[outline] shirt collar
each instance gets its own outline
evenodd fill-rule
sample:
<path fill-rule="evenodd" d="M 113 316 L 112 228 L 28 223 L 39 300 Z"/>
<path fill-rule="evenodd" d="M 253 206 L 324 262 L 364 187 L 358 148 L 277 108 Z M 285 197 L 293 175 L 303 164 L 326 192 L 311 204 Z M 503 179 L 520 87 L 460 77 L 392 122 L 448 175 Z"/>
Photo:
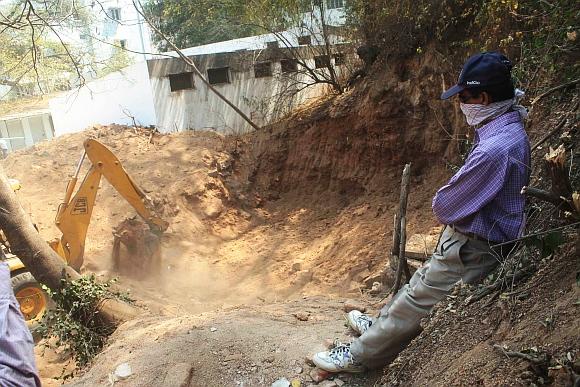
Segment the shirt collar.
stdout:
<path fill-rule="evenodd" d="M 476 129 L 476 136 L 479 141 L 488 139 L 492 137 L 501 131 L 501 129 L 507 125 L 520 121 L 520 116 L 518 112 L 511 111 L 505 113 L 494 119 L 480 128 Z"/>

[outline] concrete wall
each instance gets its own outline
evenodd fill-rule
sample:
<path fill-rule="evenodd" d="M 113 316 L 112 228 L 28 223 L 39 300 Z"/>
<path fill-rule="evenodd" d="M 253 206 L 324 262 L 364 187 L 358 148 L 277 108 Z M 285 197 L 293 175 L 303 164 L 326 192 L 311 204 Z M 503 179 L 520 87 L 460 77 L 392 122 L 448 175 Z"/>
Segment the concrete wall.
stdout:
<path fill-rule="evenodd" d="M 133 118 L 137 124 L 145 126 L 156 124 L 155 113 L 146 62 L 138 62 L 120 71 L 112 73 L 100 79 L 90 82 L 78 89 L 63 93 L 57 97 L 49 100 L 49 104 L 56 136 L 66 133 L 81 131 L 92 125 L 97 124 L 107 125 L 112 123 L 130 125 L 134 125 Z"/>
<path fill-rule="evenodd" d="M 41 141 L 53 138 L 54 132 L 49 111 L 40 111 L 19 115 L 0 117 L 0 139 L 4 139 L 8 147 L 9 151 L 13 151 L 25 148 Z"/>
<path fill-rule="evenodd" d="M 230 67 L 230 82 L 213 86 L 238 107 L 258 125 L 262 125 L 312 98 L 319 96 L 327 91 L 328 86 L 322 84 L 310 87 L 290 98 L 288 96 L 293 87 L 300 87 L 300 81 L 310 82 L 304 74 L 298 73 L 282 74 L 280 60 L 283 56 L 278 49 L 272 52 L 268 50 L 244 51 L 239 52 L 201 55 L 192 57 L 200 71 L 206 76 L 208 68 Z M 168 132 L 192 129 L 211 129 L 227 133 L 237 133 L 251 130 L 251 126 L 239 115 L 208 88 L 199 78 L 194 76 L 195 88 L 171 92 L 170 87 L 169 75 L 192 71 L 179 59 L 168 58 L 148 61 L 157 119 L 157 129 L 162 132 Z M 260 78 L 254 76 L 254 64 L 261 61 L 272 61 L 273 76 Z M 315 60 L 310 60 L 312 68 Z"/>

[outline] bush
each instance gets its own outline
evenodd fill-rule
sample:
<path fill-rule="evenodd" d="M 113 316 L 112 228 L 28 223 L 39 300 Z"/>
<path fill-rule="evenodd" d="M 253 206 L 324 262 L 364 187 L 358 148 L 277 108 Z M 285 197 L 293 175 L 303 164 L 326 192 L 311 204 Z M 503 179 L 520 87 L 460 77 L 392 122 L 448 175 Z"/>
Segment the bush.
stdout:
<path fill-rule="evenodd" d="M 128 302 L 133 302 L 126 295 L 111 290 L 111 285 L 117 281 L 114 279 L 107 282 L 98 282 L 92 274 L 71 282 L 63 281 L 63 286 L 60 291 L 54 292 L 45 287 L 44 289 L 55 303 L 55 307 L 48 310 L 36 331 L 45 341 L 45 346 L 68 353 L 74 361 L 77 368 L 81 368 L 85 366 L 98 354 L 105 344 L 109 335 L 115 330 L 115 326 L 106 325 L 98 317 L 98 304 L 105 299 L 118 299 Z M 61 378 L 66 379 L 73 376 L 73 372 L 66 375 L 61 375 Z"/>
<path fill-rule="evenodd" d="M 577 2 L 572 0 L 557 0 L 553 1 L 537 0 L 379 0 L 370 2 L 365 0 L 352 0 L 347 3 L 348 23 L 357 31 L 357 35 L 367 44 L 379 47 L 385 58 L 403 58 L 423 51 L 424 47 L 431 45 L 447 56 L 452 65 L 459 68 L 468 55 L 481 51 L 492 50 L 502 50 L 517 64 L 514 73 L 524 83 L 536 78 L 538 69 L 545 72 L 542 83 L 547 84 L 554 80 L 553 76 L 562 81 L 571 79 L 578 71 L 574 53 L 577 46 Z"/>

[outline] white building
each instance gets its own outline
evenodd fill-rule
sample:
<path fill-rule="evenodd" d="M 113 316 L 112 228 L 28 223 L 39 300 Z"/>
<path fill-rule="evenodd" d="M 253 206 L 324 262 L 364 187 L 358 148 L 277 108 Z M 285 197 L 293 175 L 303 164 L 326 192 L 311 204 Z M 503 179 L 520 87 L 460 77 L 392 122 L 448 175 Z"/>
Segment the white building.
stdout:
<path fill-rule="evenodd" d="M 4 140 L 10 152 L 30 146 L 41 141 L 49 139 L 54 137 L 54 131 L 50 111 L 46 109 L 30 111 L 21 113 L 8 115 L 0 117 L 0 140 Z"/>
<path fill-rule="evenodd" d="M 303 84 L 311 83 L 311 75 L 316 74 L 324 79 L 333 70 L 339 77 L 347 74 L 347 64 L 353 57 L 352 48 L 342 40 L 339 25 L 345 22 L 343 9 L 336 7 L 329 10 L 325 16 L 330 32 L 328 37 L 333 51 L 329 56 L 320 32 L 315 22 L 319 16 L 314 13 L 305 14 L 302 26 L 277 34 L 268 34 L 237 39 L 184 49 L 183 54 L 192 59 L 201 73 L 216 89 L 260 126 L 273 120 L 311 98 L 315 98 L 327 92 L 330 85 L 322 83 L 302 89 Z M 50 105 L 57 135 L 81 130 L 93 124 L 126 124 L 155 125 L 162 133 L 191 129 L 212 129 L 224 132 L 243 132 L 252 128 L 248 123 L 205 85 L 187 64 L 174 52 L 153 55 L 146 62 L 138 62 L 122 71 L 116 72 L 51 100 Z M 110 21 L 110 16 L 123 18 L 123 13 L 117 15 L 114 6 L 126 0 L 102 1 Z M 342 5 L 342 0 L 325 0 L 328 7 Z"/>
<path fill-rule="evenodd" d="M 318 53 L 312 46 L 300 45 L 299 41 L 310 36 L 287 33 L 284 42 L 292 42 L 292 47 L 283 47 L 277 35 L 269 34 L 185 49 L 183 53 L 193 60 L 198 69 L 217 90 L 240 109 L 258 125 L 263 125 L 290 111 L 307 100 L 325 94 L 331 86 L 327 83 L 320 83 L 304 88 L 305 84 L 312 83 L 310 72 L 304 70 L 304 64 L 321 78 L 329 76 L 326 66 L 328 61 L 339 76 L 345 73 L 345 56 L 351 54 L 349 44 L 334 44 L 336 54 L 331 58 L 322 51 Z M 167 132 L 191 129 L 212 129 L 223 132 L 243 132 L 251 129 L 250 125 L 202 82 L 181 58 L 157 58 L 148 60 L 148 65 L 158 128 L 161 132 Z"/>
<path fill-rule="evenodd" d="M 92 125 L 99 124 L 105 125 L 114 123 L 118 124 L 147 126 L 156 124 L 155 112 L 146 61 L 141 61 L 116 72 L 111 73 L 102 78 L 89 82 L 81 88 L 62 93 L 56 97 L 49 100 L 49 105 L 56 136 L 66 133 L 77 132 L 81 131 Z"/>
<path fill-rule="evenodd" d="M 90 31 L 81 31 L 82 37 L 93 49 L 95 55 L 101 60 L 109 58 L 114 54 L 115 45 L 127 50 L 127 54 L 136 61 L 147 59 L 154 50 L 151 41 L 151 32 L 149 27 L 134 7 L 132 0 L 84 0 L 84 7 L 91 12 L 93 22 Z"/>

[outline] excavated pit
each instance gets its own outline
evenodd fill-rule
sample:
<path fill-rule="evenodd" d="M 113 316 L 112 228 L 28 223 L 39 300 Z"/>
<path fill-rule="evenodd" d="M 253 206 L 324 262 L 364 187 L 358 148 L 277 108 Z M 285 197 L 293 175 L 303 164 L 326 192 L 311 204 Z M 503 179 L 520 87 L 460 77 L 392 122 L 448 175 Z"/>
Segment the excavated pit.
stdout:
<path fill-rule="evenodd" d="M 295 378 L 309 384 L 311 367 L 304 363 L 304 357 L 324 347 L 323 340 L 350 335 L 343 325 L 341 306 L 346 297 L 357 299 L 373 313 L 383 302 L 367 293 L 378 280 L 388 289 L 393 280 L 388 261 L 391 248 L 393 216 L 398 206 L 400 176 L 405 162 L 413 163 L 407 220 L 410 250 L 428 252 L 437 238 L 439 227 L 431 212 L 431 199 L 437 188 L 450 176 L 467 139 L 459 110 L 452 105 L 435 100 L 441 89 L 439 74 L 451 71 L 436 56 L 428 53 L 408 65 L 417 82 L 413 83 L 393 72 L 347 93 L 307 107 L 281 122 L 244 136 L 223 136 L 215 133 L 194 131 L 162 135 L 120 126 L 95 127 L 17 152 L 2 163 L 7 174 L 22 181 L 20 199 L 47 240 L 58 234 L 51 221 L 85 137 L 95 137 L 113 150 L 133 179 L 156 203 L 156 211 L 171 224 L 163 235 L 159 272 L 154 275 L 132 275 L 138 265 L 156 267 L 158 260 L 142 260 L 140 252 L 115 264 L 111 258 L 114 226 L 135 214 L 105 181 L 101 186 L 88 235 L 84 270 L 109 278 L 121 274 L 120 283 L 146 311 L 146 315 L 121 327 L 90 369 L 73 384 L 77 385 L 108 385 L 108 376 L 122 361 L 133 365 L 134 376 L 118 385 L 245 385 L 268 386 L 280 377 Z M 56 382 L 49 380 L 63 360 L 38 357 L 46 386 Z M 350 386 L 367 386 L 380 379 L 380 373 L 364 377 L 340 377 Z M 135 249 L 151 254 L 157 250 L 146 242 Z M 417 358 L 428 355 L 417 349 Z M 420 376 L 428 380 L 430 373 L 426 371 Z"/>

